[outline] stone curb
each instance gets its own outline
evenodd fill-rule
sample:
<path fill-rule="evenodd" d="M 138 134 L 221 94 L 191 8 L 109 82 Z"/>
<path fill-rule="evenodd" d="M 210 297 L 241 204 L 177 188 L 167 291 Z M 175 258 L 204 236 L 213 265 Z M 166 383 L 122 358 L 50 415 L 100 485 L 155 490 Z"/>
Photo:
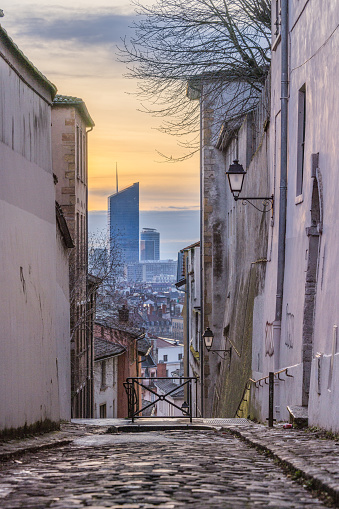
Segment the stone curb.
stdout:
<path fill-rule="evenodd" d="M 223 426 L 220 431 L 227 431 L 234 435 L 253 447 L 255 447 L 262 451 L 270 454 L 270 456 L 277 460 L 290 469 L 294 471 L 300 471 L 302 476 L 306 479 L 311 480 L 316 488 L 325 492 L 332 497 L 335 507 L 339 507 L 339 486 L 330 479 L 328 477 L 328 473 L 327 475 L 312 464 L 311 457 L 309 462 L 301 458 L 296 455 L 292 455 L 289 451 L 283 450 L 272 441 L 268 443 L 269 436 L 263 439 L 256 438 L 252 433 L 240 428 Z M 265 431 L 267 428 L 263 426 L 262 427 Z"/>
<path fill-rule="evenodd" d="M 187 424 L 188 425 L 161 425 L 163 424 L 147 425 L 130 424 L 127 426 L 111 426 L 107 429 L 106 433 L 137 433 L 155 431 L 174 431 L 179 430 L 183 431 L 216 430 L 215 426 Z"/>
<path fill-rule="evenodd" d="M 21 456 L 24 454 L 29 453 L 35 452 L 46 449 L 50 449 L 65 445 L 67 445 L 75 439 L 64 439 L 44 440 L 43 442 L 32 445 L 25 443 L 21 445 L 16 444 L 12 444 L 1 447 L 5 450 L 0 451 L 0 462 L 6 461 L 13 458 Z M 24 442 L 24 438 L 23 440 L 20 442 Z"/>

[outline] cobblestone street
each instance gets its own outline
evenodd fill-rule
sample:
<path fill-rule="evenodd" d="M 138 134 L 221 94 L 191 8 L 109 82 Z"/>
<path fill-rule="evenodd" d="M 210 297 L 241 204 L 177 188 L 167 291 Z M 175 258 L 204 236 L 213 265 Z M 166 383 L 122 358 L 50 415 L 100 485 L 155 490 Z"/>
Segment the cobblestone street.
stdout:
<path fill-rule="evenodd" d="M 0 478 L 0 508 L 5 509 L 26 508 L 39 509 L 48 508 L 65 509 L 89 507 L 97 509 L 110 508 L 142 509 L 158 507 L 165 508 L 250 508 L 258 507 L 283 508 L 325 507 L 320 501 L 312 497 L 311 493 L 285 475 L 275 462 L 227 432 L 205 431 L 161 431 L 142 433 L 126 433 L 106 434 L 102 428 L 78 437 L 70 444 L 13 458 L 3 463 Z"/>

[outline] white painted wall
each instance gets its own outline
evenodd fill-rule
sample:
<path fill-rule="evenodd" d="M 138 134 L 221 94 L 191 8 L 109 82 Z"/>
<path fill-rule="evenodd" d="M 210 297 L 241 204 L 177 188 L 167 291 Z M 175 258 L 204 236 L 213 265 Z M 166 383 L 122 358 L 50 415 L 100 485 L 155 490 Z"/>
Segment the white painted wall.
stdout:
<path fill-rule="evenodd" d="M 56 239 L 55 195 L 51 159 L 51 112 L 50 107 L 52 88 L 17 58 L 16 49 L 5 43 L 1 32 L 0 49 L 12 66 L 0 56 L 0 273 L 0 319 L 1 327 L 0 366 L 1 380 L 0 403 L 0 430 L 32 425 L 47 419 L 56 423 L 60 420 L 61 415 L 67 418 L 67 401 L 63 402 L 60 415 L 59 393 L 65 393 L 69 371 L 68 360 L 69 354 L 63 342 L 67 340 L 67 297 L 63 290 L 66 281 L 59 271 L 65 269 L 66 260 L 61 252 L 60 241 Z M 58 356 L 59 380 L 63 379 L 63 385 L 58 385 L 57 362 Z"/>
<path fill-rule="evenodd" d="M 158 361 L 164 361 L 166 364 L 171 363 L 180 363 L 179 355 L 180 353 L 183 357 L 184 347 L 182 346 L 170 346 L 168 347 L 164 347 L 158 348 Z M 164 356 L 167 356 L 167 360 L 164 360 Z"/>
<path fill-rule="evenodd" d="M 291 0 L 289 7 L 289 38 L 290 42 L 289 75 L 288 183 L 286 249 L 283 313 L 280 344 L 272 356 L 264 355 L 262 370 L 254 375 L 267 375 L 269 370 L 293 366 L 294 377 L 278 384 L 276 392 L 276 420 L 286 420 L 288 416 L 286 405 L 301 404 L 302 344 L 305 283 L 309 243 L 305 228 L 311 225 L 310 215 L 313 181 L 311 174 L 311 154 L 319 153 L 318 182 L 322 182 L 323 202 L 323 231 L 321 235 L 318 261 L 311 378 L 309 408 L 309 422 L 335 431 L 339 431 L 339 416 L 335 403 L 339 364 L 337 358 L 339 345 L 333 345 L 333 326 L 339 323 L 339 274 L 337 269 L 339 253 L 339 174 L 337 170 L 337 148 L 339 113 L 337 94 L 337 85 L 339 77 L 339 68 L 337 64 L 339 8 L 338 2 L 330 2 L 324 10 L 321 0 L 303 1 Z M 280 44 L 272 54 L 272 89 L 271 136 L 271 178 L 275 188 L 275 218 L 274 222 L 271 261 L 267 263 L 264 301 L 259 304 L 263 307 L 264 323 L 273 321 L 275 304 L 279 193 L 280 137 Z M 306 89 L 306 112 L 305 161 L 302 196 L 296 201 L 296 183 L 298 92 L 305 83 Z M 266 397 L 262 388 L 256 391 L 255 401 L 259 408 L 266 409 Z M 254 343 L 264 341 L 262 327 L 254 324 Z M 318 390 L 318 362 L 315 357 L 317 353 L 324 354 L 321 363 L 320 394 Z M 333 350 L 333 370 L 331 386 L 328 389 L 329 365 Z M 288 321 L 293 314 L 292 334 Z M 266 410 L 262 410 L 261 416 L 263 420 L 267 417 Z M 260 347 L 256 344 L 254 352 Z"/>
<path fill-rule="evenodd" d="M 95 361 L 94 366 L 94 418 L 100 418 L 100 405 L 106 404 L 106 418 L 117 418 L 117 400 L 118 396 L 117 389 L 117 374 L 118 368 L 117 364 L 118 360 L 117 357 L 112 357 L 105 360 L 106 366 L 106 383 L 103 387 L 101 375 L 102 371 L 102 361 Z"/>

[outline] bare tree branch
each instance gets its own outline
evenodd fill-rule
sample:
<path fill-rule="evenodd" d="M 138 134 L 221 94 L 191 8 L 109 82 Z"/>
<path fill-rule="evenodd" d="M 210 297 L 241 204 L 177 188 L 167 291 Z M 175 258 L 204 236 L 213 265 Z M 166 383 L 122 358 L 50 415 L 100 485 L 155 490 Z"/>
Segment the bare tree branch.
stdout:
<path fill-rule="evenodd" d="M 135 35 L 129 41 L 125 39 L 122 46 L 119 50 L 120 60 L 126 63 L 128 68 L 127 76 L 138 80 L 138 94 L 143 105 L 142 110 L 163 119 L 159 130 L 177 136 L 194 136 L 199 130 L 199 102 L 190 101 L 186 94 L 187 84 L 195 82 L 200 91 L 207 86 L 210 99 L 217 103 L 225 124 L 232 124 L 235 119 L 246 114 L 255 108 L 263 87 L 270 63 L 270 0 L 158 0 L 153 6 L 144 6 L 139 1 L 135 2 L 138 19 L 134 24 Z M 197 146 L 197 141 L 188 140 L 183 143 L 186 149 L 194 150 Z M 235 91 L 239 96 L 234 97 Z"/>

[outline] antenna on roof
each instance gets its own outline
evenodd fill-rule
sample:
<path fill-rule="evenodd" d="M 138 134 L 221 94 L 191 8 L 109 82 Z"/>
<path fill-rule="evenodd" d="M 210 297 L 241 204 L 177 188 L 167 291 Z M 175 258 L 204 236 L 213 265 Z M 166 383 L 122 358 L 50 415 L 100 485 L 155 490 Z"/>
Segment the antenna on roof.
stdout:
<path fill-rule="evenodd" d="M 117 161 L 116 164 L 116 193 L 118 193 L 118 176 Z"/>

